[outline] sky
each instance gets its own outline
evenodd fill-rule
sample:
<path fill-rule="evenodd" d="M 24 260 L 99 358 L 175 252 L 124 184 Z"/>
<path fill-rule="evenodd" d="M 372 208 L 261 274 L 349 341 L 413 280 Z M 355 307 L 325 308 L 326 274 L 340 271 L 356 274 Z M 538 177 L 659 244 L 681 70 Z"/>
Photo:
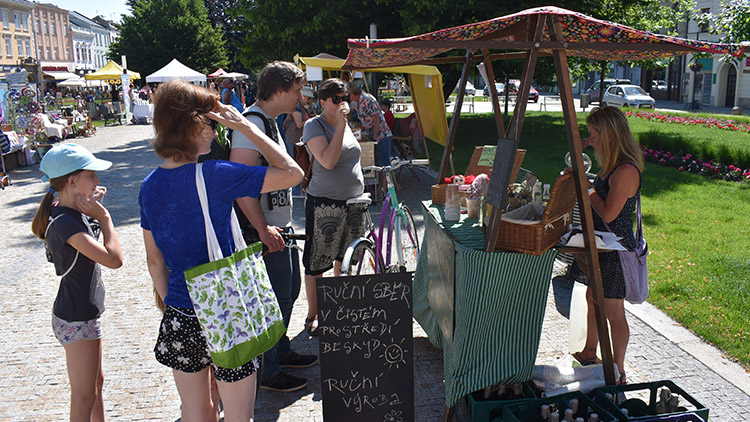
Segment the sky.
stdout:
<path fill-rule="evenodd" d="M 101 0 L 97 1 L 91 0 L 37 0 L 40 2 L 53 4 L 60 8 L 75 11 L 89 18 L 92 18 L 98 15 L 102 15 L 109 20 L 113 20 L 117 22 L 121 21 L 120 14 L 131 14 L 124 0 Z"/>

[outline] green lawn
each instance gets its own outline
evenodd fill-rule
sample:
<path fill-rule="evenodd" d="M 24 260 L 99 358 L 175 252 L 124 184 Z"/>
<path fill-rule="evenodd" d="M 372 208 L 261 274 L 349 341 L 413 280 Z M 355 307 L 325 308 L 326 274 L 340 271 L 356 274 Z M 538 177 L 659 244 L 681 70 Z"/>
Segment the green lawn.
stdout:
<path fill-rule="evenodd" d="M 649 243 L 649 262 L 650 302 L 705 339 L 721 348 L 745 365 L 750 365 L 750 345 L 746 312 L 750 307 L 750 232 L 747 221 L 750 210 L 750 184 L 720 181 L 647 163 L 643 178 L 643 208 L 645 236 Z M 562 113 L 527 112 L 519 147 L 528 150 L 522 167 L 532 170 L 544 183 L 552 182 L 564 166 L 563 160 L 567 147 Z M 661 138 L 695 151 L 724 151 L 728 157 L 727 163 L 737 162 L 746 152 L 750 158 L 750 135 L 722 130 L 651 122 L 631 117 L 630 124 L 637 139 L 653 141 L 656 133 Z M 497 136 L 493 117 L 489 114 L 462 115 L 453 155 L 457 173 L 464 172 L 475 145 L 495 144 Z M 438 168 L 443 148 L 431 141 L 429 147 L 434 169 Z M 581 134 L 587 136 L 583 114 L 579 114 Z"/>

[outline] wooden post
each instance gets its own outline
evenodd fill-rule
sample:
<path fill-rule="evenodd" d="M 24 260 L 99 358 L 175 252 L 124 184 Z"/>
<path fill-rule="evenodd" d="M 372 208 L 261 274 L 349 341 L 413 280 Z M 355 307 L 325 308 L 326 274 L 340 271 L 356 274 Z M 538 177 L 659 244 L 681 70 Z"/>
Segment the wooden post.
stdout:
<path fill-rule="evenodd" d="M 489 49 L 486 48 L 482 49 L 487 76 L 489 81 L 488 87 L 490 94 L 490 98 L 492 102 L 492 107 L 497 128 L 498 137 L 503 137 L 505 133 L 505 128 L 502 114 L 499 103 L 499 99 L 494 80 L 494 71 L 492 65 L 492 61 L 489 54 Z"/>
<path fill-rule="evenodd" d="M 537 48 L 527 50 L 523 71 L 524 76 L 518 96 L 525 95 L 526 100 L 528 97 L 531 81 L 533 77 L 539 52 Z M 514 113 L 507 131 L 506 138 L 515 140 L 515 151 L 517 148 L 526 109 L 527 101 L 521 101 L 517 99 Z M 497 208 L 492 207 L 489 220 L 488 229 L 486 233 L 484 246 L 486 251 L 494 251 L 499 232 L 501 213 Z M 534 36 L 535 41 L 541 40 L 543 35 L 545 18 L 541 18 L 537 17 Z M 503 192 L 502 194 L 505 198 L 508 192 Z"/>
<path fill-rule="evenodd" d="M 416 115 L 417 123 L 422 130 L 422 134 L 423 134 L 422 138 L 423 146 L 428 162 L 428 167 L 432 168 L 430 162 L 431 164 L 426 137 L 424 134 L 424 128 L 422 127 L 420 115 L 416 100 L 412 102 L 413 106 L 415 115 Z M 413 87 L 414 79 L 411 74 L 407 74 L 409 85 Z M 431 78 L 434 78 L 432 75 Z M 445 122 L 442 123 L 445 125 Z M 435 82 L 433 79 L 433 83 Z"/>
<path fill-rule="evenodd" d="M 469 70 L 471 63 L 471 57 L 472 51 L 467 49 L 461 78 L 459 84 L 459 89 L 457 95 L 454 112 L 451 120 L 449 132 L 442 158 L 437 180 L 438 184 L 442 182 L 445 176 L 447 167 L 451 158 L 452 146 L 454 142 L 457 131 L 466 84 L 468 80 Z"/>
<path fill-rule="evenodd" d="M 590 285 L 594 298 L 594 308 L 603 360 L 605 383 L 609 385 L 615 385 L 615 378 L 609 334 L 607 328 L 606 310 L 595 238 L 592 211 L 588 191 L 588 182 L 582 160 L 582 150 L 578 125 L 576 116 L 567 58 L 564 50 L 554 50 L 553 54 L 565 123 L 570 153 L 571 153 L 578 204 L 581 218 L 586 257 L 589 264 L 589 273 Z M 559 40 L 563 39 L 558 18 L 554 18 L 554 37 Z"/>

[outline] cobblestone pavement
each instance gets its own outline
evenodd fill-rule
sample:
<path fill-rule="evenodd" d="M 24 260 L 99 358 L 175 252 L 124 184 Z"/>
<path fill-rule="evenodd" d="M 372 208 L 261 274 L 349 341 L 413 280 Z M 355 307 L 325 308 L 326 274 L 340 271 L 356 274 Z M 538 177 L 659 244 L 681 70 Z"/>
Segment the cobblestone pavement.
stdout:
<path fill-rule="evenodd" d="M 104 400 L 107 419 L 121 421 L 176 421 L 179 416 L 179 399 L 169 370 L 154 360 L 152 351 L 160 315 L 154 304 L 139 224 L 138 193 L 141 181 L 159 162 L 147 141 L 153 134 L 151 126 L 119 126 L 100 128 L 94 137 L 73 140 L 115 165 L 98 175 L 110 191 L 104 202 L 112 214 L 125 256 L 125 265 L 119 270 L 101 269 L 107 290 L 106 311 L 103 317 L 104 339 Z M 69 389 L 63 349 L 54 338 L 50 325 L 51 309 L 59 282 L 45 256 L 42 243 L 31 234 L 29 226 L 40 200 L 48 185 L 40 181 L 41 173 L 37 165 L 14 170 L 10 173 L 13 185 L 0 192 L 0 238 L 3 246 L 0 252 L 0 329 L 0 421 L 46 421 L 67 420 L 69 408 Z M 711 409 L 711 421 L 745 421 L 750 397 L 711 369 L 727 361 L 702 363 L 629 312 L 632 336 L 627 365 L 630 382 L 671 379 Z M 294 393 L 260 392 L 256 406 L 255 421 L 322 421 L 322 405 L 318 366 L 291 372 L 309 379 L 309 387 Z M 415 408 L 418 421 L 437 421 L 443 413 L 442 353 L 431 345 L 420 327 L 415 322 Z M 557 314 L 551 301 L 548 305 L 537 362 L 549 363 L 567 350 L 568 322 Z M 412 208 L 417 226 L 422 227 L 420 200 L 429 198 L 433 177 L 420 172 L 420 182 L 405 171 L 401 178 L 405 190 L 400 195 Z M 303 353 L 317 353 L 317 341 L 306 336 L 303 329 L 306 301 L 303 290 L 296 304 L 289 331 L 294 349 Z M 298 199 L 294 211 L 296 228 L 302 229 L 302 201 Z M 459 407 L 455 420 L 466 420 L 465 411 Z"/>

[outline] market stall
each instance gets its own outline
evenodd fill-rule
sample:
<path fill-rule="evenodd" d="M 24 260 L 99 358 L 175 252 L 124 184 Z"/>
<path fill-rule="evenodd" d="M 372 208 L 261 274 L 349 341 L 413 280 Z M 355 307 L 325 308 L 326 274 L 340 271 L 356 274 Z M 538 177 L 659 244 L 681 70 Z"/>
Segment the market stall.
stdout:
<path fill-rule="evenodd" d="M 146 77 L 146 83 L 154 83 L 167 82 L 176 79 L 181 79 L 190 82 L 206 82 L 206 75 L 196 71 L 183 64 L 176 59 L 172 59 L 169 63 L 160 69 Z"/>
<path fill-rule="evenodd" d="M 530 378 L 536 351 L 542 325 L 535 322 L 542 317 L 555 250 L 549 250 L 538 256 L 496 251 L 502 228 L 499 210 L 505 208 L 513 158 L 518 145 L 527 101 L 516 102 L 514 114 L 506 132 L 499 109 L 494 109 L 499 138 L 488 199 L 491 210 L 486 233 L 461 227 L 466 222 L 444 222 L 441 206 L 425 203 L 426 237 L 414 281 L 414 315 L 430 336 L 430 340 L 443 348 L 446 385 L 446 406 L 453 407 L 462 396 L 487 386 Z M 586 258 L 593 269 L 590 275 L 607 384 L 615 384 L 611 348 L 609 342 L 590 202 L 584 187 L 587 183 L 567 61 L 568 54 L 598 60 L 638 60 L 701 52 L 742 56 L 742 46 L 683 39 L 649 33 L 555 7 L 541 7 L 490 20 L 405 38 L 377 40 L 349 39 L 349 56 L 343 69 L 351 69 L 459 62 L 464 64 L 456 105 L 437 181 L 443 181 L 456 132 L 469 71 L 473 61 L 485 61 L 489 80 L 493 80 L 491 60 L 510 58 L 525 58 L 518 98 L 528 96 L 538 56 L 552 56 L 555 64 L 569 147 L 573 161 L 575 196 L 581 210 Z M 530 328 L 518 337 L 516 332 L 503 330 L 515 320 Z M 514 300 L 521 279 L 536 291 L 525 291 L 524 300 Z M 464 57 L 434 57 L 455 48 L 465 49 Z M 493 104 L 497 104 L 497 94 L 493 83 L 489 85 Z M 439 253 L 444 259 L 422 259 Z M 563 194 L 573 196 L 572 188 Z"/>
<path fill-rule="evenodd" d="M 445 101 L 442 91 L 442 76 L 436 66 L 414 65 L 407 66 L 367 67 L 360 69 L 365 72 L 407 74 L 412 95 L 412 101 L 418 121 L 425 136 L 442 145 L 446 144 L 448 130 L 445 109 Z M 345 60 L 323 53 L 314 57 L 295 57 L 305 66 L 317 67 L 325 71 L 341 71 Z"/>
<path fill-rule="evenodd" d="M 102 80 L 112 84 L 121 84 L 121 78 L 123 74 L 123 68 L 115 62 L 110 60 L 107 64 L 95 72 L 84 75 L 84 80 Z M 131 70 L 126 70 L 131 80 L 140 79 L 141 77 L 139 73 Z"/>

